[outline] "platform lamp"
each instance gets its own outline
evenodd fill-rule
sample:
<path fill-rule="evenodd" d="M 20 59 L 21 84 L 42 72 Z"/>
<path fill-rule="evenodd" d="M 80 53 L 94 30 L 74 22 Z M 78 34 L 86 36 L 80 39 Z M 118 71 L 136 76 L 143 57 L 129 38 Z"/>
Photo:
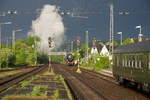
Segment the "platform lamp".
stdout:
<path fill-rule="evenodd" d="M 122 32 L 118 32 L 116 33 L 120 35 L 120 43 L 122 46 Z"/>
<path fill-rule="evenodd" d="M 138 41 L 141 42 L 142 40 L 142 35 L 143 37 L 142 30 L 142 26 L 140 25 L 135 27 L 136 29 L 140 29 L 138 36 Z"/>

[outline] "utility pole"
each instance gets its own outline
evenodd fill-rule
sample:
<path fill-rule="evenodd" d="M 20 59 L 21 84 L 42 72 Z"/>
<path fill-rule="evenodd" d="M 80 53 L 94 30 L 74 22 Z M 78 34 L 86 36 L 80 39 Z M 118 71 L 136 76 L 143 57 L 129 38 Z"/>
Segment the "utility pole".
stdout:
<path fill-rule="evenodd" d="M 12 48 L 15 49 L 15 43 L 14 45 L 15 41 L 15 30 L 13 30 L 12 33 Z"/>
<path fill-rule="evenodd" d="M 112 3 L 110 6 L 110 42 L 109 47 L 110 51 L 109 49 L 110 53 L 111 51 L 112 57 L 113 58 L 114 44 L 113 45 L 114 39 L 114 13 L 113 8 L 114 10 L 113 5 Z"/>
<path fill-rule="evenodd" d="M 11 22 L 2 22 L 4 23 L 0 23 L 0 51 L 1 53 L 2 45 L 2 30 L 1 29 L 2 25 L 9 24 L 11 24 Z M 0 69 L 1 67 L 1 58 L 0 60 Z"/>
<path fill-rule="evenodd" d="M 80 73 L 81 73 L 81 71 L 79 65 L 79 57 L 80 53 L 79 55 L 80 45 L 80 37 L 77 37 L 77 41 L 76 39 L 77 45 L 77 50 L 78 62 L 77 60 L 78 64 L 77 62 L 78 66 L 77 71 L 75 72 Z"/>
<path fill-rule="evenodd" d="M 1 41 L 2 37 L 1 28 L 1 23 L 0 25 L 0 50 L 2 47 L 2 39 Z"/>
<path fill-rule="evenodd" d="M 86 31 L 86 59 L 88 62 L 88 48 L 89 38 L 88 34 L 89 35 L 88 31 Z"/>
<path fill-rule="evenodd" d="M 73 52 L 73 41 L 71 41 L 71 52 Z"/>

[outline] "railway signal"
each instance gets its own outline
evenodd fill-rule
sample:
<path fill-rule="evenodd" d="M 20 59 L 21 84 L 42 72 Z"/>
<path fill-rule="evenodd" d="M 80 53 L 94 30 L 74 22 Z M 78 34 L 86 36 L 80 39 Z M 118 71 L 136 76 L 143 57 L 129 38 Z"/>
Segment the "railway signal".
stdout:
<path fill-rule="evenodd" d="M 52 46 L 52 38 L 50 37 L 48 37 L 48 43 L 50 49 Z M 49 69 L 48 70 L 52 72 L 51 63 L 50 64 L 51 59 L 49 55 Z"/>
<path fill-rule="evenodd" d="M 49 48 L 50 48 L 52 47 L 52 43 L 51 45 L 52 41 L 52 38 L 50 36 L 48 39 Z"/>
<path fill-rule="evenodd" d="M 80 37 L 77 37 L 77 41 L 76 39 L 77 45 L 77 49 L 79 49 L 80 45 Z"/>

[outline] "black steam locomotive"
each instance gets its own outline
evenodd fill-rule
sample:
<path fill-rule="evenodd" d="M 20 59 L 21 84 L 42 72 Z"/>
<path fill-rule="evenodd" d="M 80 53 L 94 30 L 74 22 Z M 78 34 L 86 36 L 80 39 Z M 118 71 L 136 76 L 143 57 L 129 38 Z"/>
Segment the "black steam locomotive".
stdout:
<path fill-rule="evenodd" d="M 74 56 L 73 55 L 69 53 L 68 55 L 67 53 L 66 59 L 66 63 L 71 66 L 75 65 L 74 64 Z"/>
<path fill-rule="evenodd" d="M 145 41 L 141 42 L 125 45 L 119 47 L 114 50 L 113 67 L 113 74 L 114 76 L 120 84 L 127 84 L 132 82 L 133 83 L 138 87 L 141 89 L 148 91 L 150 91 L 150 40 Z"/>

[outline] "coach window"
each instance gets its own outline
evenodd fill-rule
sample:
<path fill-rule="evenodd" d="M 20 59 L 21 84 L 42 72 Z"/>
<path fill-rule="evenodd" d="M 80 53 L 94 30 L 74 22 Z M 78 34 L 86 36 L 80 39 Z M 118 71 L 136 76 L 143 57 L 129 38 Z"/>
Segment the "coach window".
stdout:
<path fill-rule="evenodd" d="M 126 57 L 126 67 L 128 67 L 128 54 Z"/>
<path fill-rule="evenodd" d="M 139 55 L 139 68 L 142 68 L 142 55 Z"/>
<path fill-rule="evenodd" d="M 129 56 L 127 56 L 127 67 L 129 67 Z"/>
<path fill-rule="evenodd" d="M 142 61 L 140 59 L 139 63 L 139 67 L 141 70 L 142 66 Z"/>
<path fill-rule="evenodd" d="M 131 56 L 129 54 L 129 61 L 128 66 L 131 67 Z"/>
<path fill-rule="evenodd" d="M 123 54 L 122 59 L 122 65 L 124 68 L 124 59 L 125 59 Z"/>
<path fill-rule="evenodd" d="M 125 67 L 127 67 L 127 56 L 125 54 Z"/>
<path fill-rule="evenodd" d="M 132 54 L 131 59 L 131 63 L 132 69 L 134 66 L 133 67 L 134 60 L 134 56 Z"/>
<path fill-rule="evenodd" d="M 141 56 L 137 55 L 137 68 L 140 68 L 140 57 Z"/>
<path fill-rule="evenodd" d="M 139 68 L 137 66 L 137 55 L 135 55 L 135 68 Z"/>
<path fill-rule="evenodd" d="M 135 69 L 135 61 L 136 57 L 137 56 L 133 55 L 133 66 Z"/>

